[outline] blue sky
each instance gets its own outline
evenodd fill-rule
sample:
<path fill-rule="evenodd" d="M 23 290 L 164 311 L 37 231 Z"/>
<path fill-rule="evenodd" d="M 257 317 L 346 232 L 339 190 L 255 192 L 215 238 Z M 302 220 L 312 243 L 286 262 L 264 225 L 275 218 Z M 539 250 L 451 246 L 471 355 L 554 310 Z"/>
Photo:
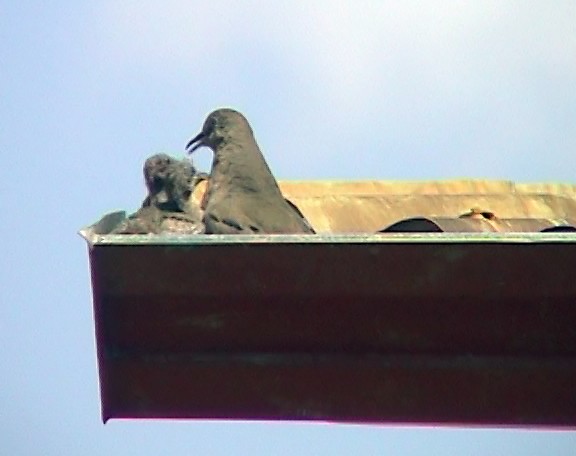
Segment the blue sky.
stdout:
<path fill-rule="evenodd" d="M 85 244 L 76 231 L 113 209 L 135 210 L 145 196 L 140 167 L 146 157 L 160 151 L 182 156 L 185 143 L 201 126 L 206 114 L 221 105 L 233 107 L 246 114 L 275 175 L 284 179 L 444 179 L 460 177 L 572 182 L 576 180 L 576 4 L 572 1 L 312 1 L 206 1 L 178 0 L 52 1 L 0 1 L 0 146 L 4 167 L 1 189 L 0 298 L 0 455 L 191 455 L 268 454 L 537 455 L 574 455 L 576 432 L 479 429 L 473 430 L 279 423 L 117 421 L 101 424 L 88 258 Z M 197 164 L 206 170 L 211 160 L 207 150 L 198 152 Z"/>

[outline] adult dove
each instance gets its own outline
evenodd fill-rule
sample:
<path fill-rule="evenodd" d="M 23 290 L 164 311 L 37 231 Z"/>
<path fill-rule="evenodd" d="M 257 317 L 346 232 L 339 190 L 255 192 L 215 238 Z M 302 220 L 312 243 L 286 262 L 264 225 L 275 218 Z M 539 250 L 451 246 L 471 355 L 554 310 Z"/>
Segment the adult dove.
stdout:
<path fill-rule="evenodd" d="M 186 149 L 190 154 L 203 145 L 211 148 L 214 155 L 205 201 L 204 223 L 207 234 L 315 234 L 314 230 L 295 206 L 284 198 L 260 150 L 248 121 L 242 114 L 231 109 L 219 109 L 209 114 L 205 121 L 201 132 L 187 143 Z"/>

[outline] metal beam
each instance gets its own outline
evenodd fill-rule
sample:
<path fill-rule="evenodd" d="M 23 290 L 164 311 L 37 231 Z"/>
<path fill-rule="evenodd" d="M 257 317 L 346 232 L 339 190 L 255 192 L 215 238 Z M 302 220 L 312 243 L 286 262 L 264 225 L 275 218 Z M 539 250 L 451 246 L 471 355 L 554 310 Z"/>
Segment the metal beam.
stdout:
<path fill-rule="evenodd" d="M 576 235 L 568 233 L 476 234 L 449 234 L 441 233 L 340 236 L 93 236 L 88 239 L 92 274 L 103 418 L 295 419 L 358 422 L 576 427 L 576 285 Z"/>

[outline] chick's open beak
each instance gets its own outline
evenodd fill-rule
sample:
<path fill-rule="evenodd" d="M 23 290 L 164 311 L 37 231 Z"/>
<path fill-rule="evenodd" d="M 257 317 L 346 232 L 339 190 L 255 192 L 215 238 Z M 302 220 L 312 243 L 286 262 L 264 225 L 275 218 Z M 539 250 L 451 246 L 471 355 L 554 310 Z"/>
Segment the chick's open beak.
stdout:
<path fill-rule="evenodd" d="M 204 132 L 201 132 L 193 138 L 187 143 L 186 148 L 185 148 L 188 154 L 192 153 L 197 149 L 205 145 L 204 142 L 205 135 Z"/>

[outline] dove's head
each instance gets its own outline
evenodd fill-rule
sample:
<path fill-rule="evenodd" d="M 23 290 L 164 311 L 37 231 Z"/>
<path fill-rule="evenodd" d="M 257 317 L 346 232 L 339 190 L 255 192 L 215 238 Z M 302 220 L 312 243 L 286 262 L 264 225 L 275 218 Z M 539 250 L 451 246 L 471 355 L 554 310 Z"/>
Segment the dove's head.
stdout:
<path fill-rule="evenodd" d="M 205 121 L 201 132 L 189 141 L 186 147 L 186 151 L 191 154 L 197 149 L 203 146 L 209 147 L 215 151 L 220 144 L 227 142 L 233 137 L 235 131 L 245 132 L 246 130 L 252 135 L 252 131 L 245 117 L 240 113 L 234 110 L 227 108 L 223 108 L 215 111 L 208 115 Z"/>

